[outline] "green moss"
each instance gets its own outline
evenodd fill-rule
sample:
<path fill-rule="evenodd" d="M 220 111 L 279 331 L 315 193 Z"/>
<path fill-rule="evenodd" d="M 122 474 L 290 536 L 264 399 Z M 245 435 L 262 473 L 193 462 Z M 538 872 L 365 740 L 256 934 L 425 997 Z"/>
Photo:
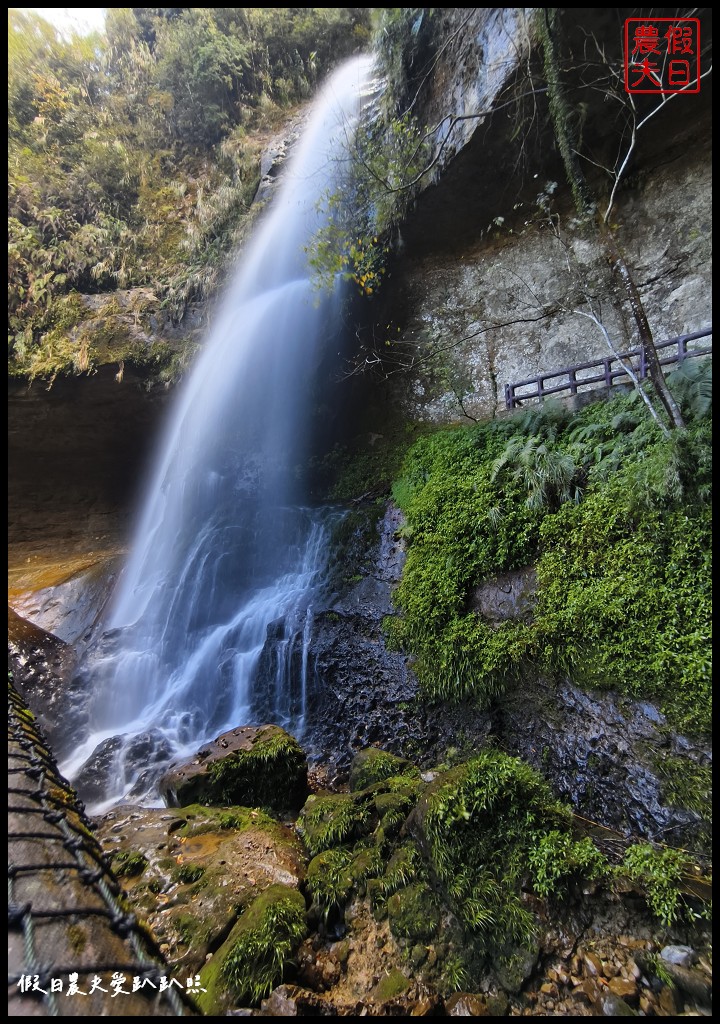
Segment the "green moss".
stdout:
<path fill-rule="evenodd" d="M 312 856 L 336 846 L 361 837 L 366 833 L 370 818 L 367 799 L 351 795 L 337 794 L 322 796 L 310 796 L 300 814 L 297 825 L 299 832 Z"/>
<path fill-rule="evenodd" d="M 399 615 L 385 621 L 388 645 L 413 652 L 415 671 L 426 694 L 444 699 L 472 698 L 480 705 L 496 699 L 511 681 L 521 681 L 527 673 L 568 677 L 587 687 L 613 688 L 626 697 L 656 702 L 674 727 L 693 733 L 709 732 L 711 704 L 711 430 L 707 412 L 708 381 L 699 377 L 682 385 L 691 391 L 682 405 L 694 416 L 688 428 L 666 439 L 631 396 L 591 405 L 577 414 L 548 407 L 469 428 L 453 428 L 419 440 L 409 452 L 392 490 L 407 519 L 408 558 L 395 596 Z M 475 591 L 487 578 L 532 564 L 536 566 L 538 586 L 533 620 L 487 621 L 474 604 Z"/>
<path fill-rule="evenodd" d="M 148 864 L 148 860 L 142 853 L 135 851 L 124 851 L 115 855 L 112 862 L 112 869 L 118 877 L 130 877 L 139 875 L 144 871 Z"/>
<path fill-rule="evenodd" d="M 306 933 L 305 902 L 300 893 L 283 885 L 276 884 L 271 886 L 250 904 L 221 948 L 201 972 L 201 985 L 208 990 L 198 995 L 198 1004 L 205 1015 L 216 1015 L 219 1007 L 227 1007 L 229 998 L 237 1005 L 247 1002 L 255 1003 L 281 981 L 285 967 L 294 954 Z"/>
<path fill-rule="evenodd" d="M 349 870 L 356 891 L 362 891 L 364 887 L 363 883 L 370 878 L 375 877 L 381 873 L 383 868 L 383 858 L 380 850 L 375 846 L 369 846 L 355 851 L 355 854 L 349 866 Z"/>
<path fill-rule="evenodd" d="M 416 845 L 411 842 L 406 842 L 394 850 L 388 861 L 386 869 L 375 890 L 384 907 L 387 897 L 412 882 L 422 877 L 424 872 L 420 853 Z"/>
<path fill-rule="evenodd" d="M 361 751 L 353 758 L 350 770 L 350 790 L 356 792 L 376 783 L 395 776 L 401 775 L 411 766 L 407 760 L 380 749 L 372 747 Z"/>
<path fill-rule="evenodd" d="M 401 997 L 410 988 L 410 981 L 399 969 L 394 969 L 379 981 L 372 993 L 372 997 L 375 1002 L 386 1002 Z"/>
<path fill-rule="evenodd" d="M 278 727 L 271 726 L 259 731 L 250 749 L 237 751 L 209 764 L 205 798 L 212 802 L 247 805 L 268 808 L 281 813 L 295 809 L 301 804 L 307 792 L 307 761 L 303 750 L 294 738 Z"/>
<path fill-rule="evenodd" d="M 173 880 L 181 884 L 191 884 L 200 880 L 205 873 L 205 869 L 202 865 L 184 864 L 180 864 L 173 872 Z"/>
<path fill-rule="evenodd" d="M 87 945 L 88 937 L 84 928 L 78 924 L 70 924 L 67 929 L 67 937 L 74 952 L 79 955 L 83 953 Z"/>
<path fill-rule="evenodd" d="M 553 829 L 538 838 L 536 845 L 528 851 L 528 863 L 532 872 L 533 888 L 538 895 L 546 897 L 565 888 L 570 880 L 576 877 L 584 879 L 598 880 L 609 875 L 610 869 L 607 861 L 588 837 L 577 841 L 568 833 Z"/>
<path fill-rule="evenodd" d="M 384 842 L 394 838 L 400 831 L 408 815 L 416 803 L 417 794 L 413 792 L 409 793 L 394 792 L 396 793 L 379 793 L 374 798 L 374 806 L 379 819 L 379 824 L 375 835 Z"/>
<path fill-rule="evenodd" d="M 391 931 L 396 938 L 405 938 L 413 942 L 428 941 L 433 937 L 440 922 L 440 912 L 437 899 L 434 894 L 424 882 L 397 890 L 387 901 L 387 910 Z"/>
<path fill-rule="evenodd" d="M 189 838 L 210 832 L 231 830 L 241 832 L 251 829 L 260 829 L 271 833 L 276 836 L 287 838 L 287 834 L 278 820 L 260 809 L 241 806 L 235 806 L 224 808 L 211 808 L 196 803 L 177 810 L 178 816 L 185 819 L 185 823 L 177 829 L 178 835 Z"/>
<path fill-rule="evenodd" d="M 346 849 L 325 850 L 313 858 L 308 866 L 307 881 L 308 887 L 313 898 L 322 909 L 327 911 L 333 907 L 344 905 L 352 891 L 355 881 L 351 869 L 354 853 Z"/>
<path fill-rule="evenodd" d="M 701 816 L 706 822 L 712 822 L 712 768 L 708 765 L 699 765 L 688 758 L 664 754 L 654 758 L 655 768 L 663 779 L 663 797 L 668 804 L 692 810 Z"/>
<path fill-rule="evenodd" d="M 637 843 L 627 850 L 622 864 L 617 872 L 628 877 L 643 889 L 648 904 L 654 915 L 667 927 L 681 920 L 694 921 L 698 915 L 683 892 L 683 880 L 686 875 L 693 876 L 693 865 L 685 851 L 679 850 L 654 848 L 650 843 Z M 703 916 L 709 916 L 710 908 L 704 907 Z"/>
<path fill-rule="evenodd" d="M 534 931 L 534 920 L 521 900 L 521 887 L 529 878 L 541 894 L 562 893 L 573 875 L 596 875 L 604 861 L 594 847 L 570 840 L 571 810 L 556 800 L 546 782 L 528 764 L 492 749 L 438 777 L 421 799 L 410 823 L 435 875 L 440 879 L 458 918 L 473 935 L 480 949 L 528 940 Z"/>

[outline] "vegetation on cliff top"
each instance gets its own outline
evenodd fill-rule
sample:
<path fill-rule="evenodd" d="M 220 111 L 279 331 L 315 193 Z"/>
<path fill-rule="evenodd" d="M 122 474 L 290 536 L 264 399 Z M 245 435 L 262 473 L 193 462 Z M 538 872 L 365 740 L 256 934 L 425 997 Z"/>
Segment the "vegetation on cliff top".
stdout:
<path fill-rule="evenodd" d="M 51 378 L 60 371 L 86 372 L 98 361 L 148 358 L 122 323 L 100 353 L 94 334 L 78 328 L 96 314 L 80 297 L 143 286 L 153 298 L 139 314 L 157 330 L 163 318 L 181 319 L 188 301 L 212 294 L 237 243 L 260 177 L 260 153 L 269 133 L 291 105 L 308 98 L 318 80 L 339 60 L 368 44 L 370 9 L 108 8 L 106 36 L 64 39 L 37 15 L 8 11 L 9 330 L 9 365 L 12 373 Z"/>

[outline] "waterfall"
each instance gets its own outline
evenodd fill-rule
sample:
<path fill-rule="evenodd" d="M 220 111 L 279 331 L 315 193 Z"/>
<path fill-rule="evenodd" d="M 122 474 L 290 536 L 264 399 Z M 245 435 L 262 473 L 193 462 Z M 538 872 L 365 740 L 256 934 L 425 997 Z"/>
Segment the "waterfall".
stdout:
<path fill-rule="evenodd" d="M 301 470 L 309 454 L 310 407 L 323 345 L 339 336 L 341 284 L 333 295 L 320 297 L 312 282 L 305 251 L 323 221 L 321 196 L 338 187 L 348 155 L 347 142 L 359 115 L 372 61 L 365 56 L 346 63 L 324 85 L 276 194 L 239 264 L 198 361 L 182 388 L 159 454 L 129 557 L 114 598 L 109 625 L 115 640 L 93 654 L 90 735 L 62 768 L 72 778 L 99 743 L 121 735 L 123 747 L 143 736 L 158 756 L 189 756 L 205 741 L 234 726 L 271 720 L 301 734 L 307 714 L 308 647 L 313 605 L 325 566 L 327 513 L 307 507 Z M 124 769 L 122 749 L 117 756 L 116 784 L 107 801 L 122 798 L 137 780 Z M 277 639 L 271 657 L 263 653 L 269 633 Z M 273 685 L 258 685 L 271 672 Z"/>

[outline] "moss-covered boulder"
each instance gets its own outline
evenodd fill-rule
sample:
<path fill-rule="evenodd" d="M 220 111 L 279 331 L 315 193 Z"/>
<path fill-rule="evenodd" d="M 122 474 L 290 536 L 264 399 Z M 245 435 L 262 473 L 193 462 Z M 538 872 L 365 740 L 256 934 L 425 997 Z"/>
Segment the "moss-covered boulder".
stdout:
<path fill-rule="evenodd" d="M 407 760 L 380 749 L 372 747 L 361 751 L 355 755 L 350 768 L 350 791 L 356 792 L 392 777 L 405 774 L 409 770 L 417 771 Z"/>
<path fill-rule="evenodd" d="M 265 888 L 278 884 L 298 889 L 305 877 L 305 854 L 295 832 L 256 808 L 233 807 L 220 810 L 195 805 L 180 809 L 149 809 L 123 805 L 107 813 L 99 822 L 98 837 L 133 907 L 147 919 L 170 962 L 182 964 L 191 974 L 200 970 L 208 956 L 235 923 L 239 911 L 250 905 Z"/>
<path fill-rule="evenodd" d="M 307 931 L 304 897 L 298 891 L 283 885 L 272 885 L 256 898 L 244 912 L 221 947 L 206 964 L 200 973 L 201 985 L 207 991 L 199 993 L 197 1001 L 204 1015 L 221 1016 L 232 1006 L 258 1002 L 282 981 L 285 968 L 295 953 Z"/>
<path fill-rule="evenodd" d="M 368 878 L 373 878 L 382 873 L 383 861 L 380 851 L 376 846 L 370 845 L 357 849 L 342 848 L 324 851 L 313 858 L 308 868 L 307 877 L 307 884 L 315 905 L 326 913 L 334 908 L 344 906 L 353 891 L 358 892 L 365 890 L 364 884 Z"/>
<path fill-rule="evenodd" d="M 589 841 L 575 841 L 571 834 L 571 809 L 555 799 L 549 787 L 537 771 L 518 759 L 489 749 L 473 759 L 438 776 L 419 801 L 407 824 L 435 877 L 442 882 L 445 899 L 463 925 L 489 954 L 504 943 L 522 944 L 529 941 L 535 929 L 535 920 L 522 900 L 522 885 L 528 879 L 542 897 L 561 892 L 564 884 L 576 870 L 592 874 L 600 870 L 602 857 Z"/>
<path fill-rule="evenodd" d="M 396 938 L 405 938 L 412 942 L 427 941 L 433 937 L 440 922 L 440 912 L 437 899 L 431 889 L 424 882 L 400 889 L 387 900 L 387 911 L 391 931 Z"/>
<path fill-rule="evenodd" d="M 295 739 L 277 725 L 239 727 L 223 734 L 196 754 L 191 761 L 176 766 L 166 773 L 160 781 L 160 791 L 168 806 L 184 806 L 196 803 L 212 806 L 238 805 L 265 808 L 280 814 L 297 811 L 302 805 L 308 793 L 306 755 Z"/>
<path fill-rule="evenodd" d="M 299 831 L 311 856 L 360 838 L 367 834 L 370 829 L 371 815 L 371 802 L 362 795 L 342 794 L 319 794 L 310 796 L 301 810 L 297 825 Z"/>
<path fill-rule="evenodd" d="M 372 1003 L 379 1004 L 386 1003 L 400 998 L 407 992 L 411 985 L 410 979 L 396 967 L 383 977 L 373 989 L 370 994 L 370 999 Z"/>

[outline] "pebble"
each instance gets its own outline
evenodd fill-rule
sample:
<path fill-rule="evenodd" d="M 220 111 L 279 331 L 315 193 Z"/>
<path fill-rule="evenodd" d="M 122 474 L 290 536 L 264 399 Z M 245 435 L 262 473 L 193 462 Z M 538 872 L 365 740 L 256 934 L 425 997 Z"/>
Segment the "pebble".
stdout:
<path fill-rule="evenodd" d="M 668 945 L 663 948 L 660 953 L 660 957 L 667 962 L 686 967 L 691 967 L 695 957 L 695 953 L 693 949 L 686 945 Z"/>
<path fill-rule="evenodd" d="M 625 979 L 617 977 L 612 977 L 607 985 L 612 993 L 625 1001 L 630 1002 L 637 1000 L 639 995 L 637 985 L 634 980 Z"/>

